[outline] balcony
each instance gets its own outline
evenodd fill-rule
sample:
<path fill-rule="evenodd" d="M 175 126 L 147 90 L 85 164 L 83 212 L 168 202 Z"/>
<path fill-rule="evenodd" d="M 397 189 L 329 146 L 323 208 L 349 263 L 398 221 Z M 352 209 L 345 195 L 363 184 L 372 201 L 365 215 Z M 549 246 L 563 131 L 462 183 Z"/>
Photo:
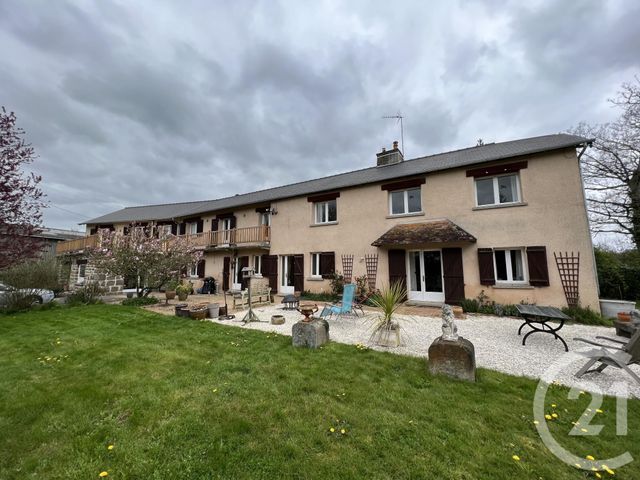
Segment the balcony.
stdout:
<path fill-rule="evenodd" d="M 214 249 L 246 247 L 251 247 L 268 248 L 270 243 L 270 227 L 265 225 L 234 229 L 228 230 L 202 232 L 194 234 L 180 235 L 180 238 L 186 238 L 191 245 L 205 249 Z M 82 238 L 58 243 L 56 246 L 56 255 L 72 253 L 78 253 L 88 248 L 96 247 L 98 244 L 98 235 L 92 235 Z"/>

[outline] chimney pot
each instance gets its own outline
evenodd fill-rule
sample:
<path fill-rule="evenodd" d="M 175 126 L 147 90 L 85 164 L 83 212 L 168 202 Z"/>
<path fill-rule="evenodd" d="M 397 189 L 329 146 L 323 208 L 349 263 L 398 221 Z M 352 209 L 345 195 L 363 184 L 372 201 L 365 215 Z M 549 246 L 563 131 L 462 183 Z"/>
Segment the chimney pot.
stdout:
<path fill-rule="evenodd" d="M 398 141 L 394 141 L 393 144 L 393 149 L 397 149 L 398 147 Z"/>

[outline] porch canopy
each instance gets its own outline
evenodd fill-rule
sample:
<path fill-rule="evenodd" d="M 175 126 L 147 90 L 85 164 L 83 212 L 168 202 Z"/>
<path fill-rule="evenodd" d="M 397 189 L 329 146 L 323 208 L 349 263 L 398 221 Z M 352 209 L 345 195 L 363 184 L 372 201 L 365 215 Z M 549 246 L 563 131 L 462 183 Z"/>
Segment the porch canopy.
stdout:
<path fill-rule="evenodd" d="M 372 246 L 381 247 L 395 247 L 425 244 L 450 243 L 476 243 L 476 238 L 472 235 L 448 219 L 438 219 L 419 223 L 396 225 L 389 230 L 372 243 Z"/>

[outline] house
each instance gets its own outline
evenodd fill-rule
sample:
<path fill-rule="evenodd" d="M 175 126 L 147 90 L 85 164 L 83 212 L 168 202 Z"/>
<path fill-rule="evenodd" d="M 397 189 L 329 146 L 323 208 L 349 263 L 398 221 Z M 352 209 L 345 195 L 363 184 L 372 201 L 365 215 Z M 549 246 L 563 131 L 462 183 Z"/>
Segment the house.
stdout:
<path fill-rule="evenodd" d="M 391 149 L 379 152 L 369 168 L 215 200 L 124 208 L 86 222 L 88 237 L 59 245 L 58 253 L 82 259 L 82 249 L 95 242 L 97 229 L 108 228 L 125 235 L 132 222 L 153 226 L 161 234 L 185 235 L 204 252 L 203 261 L 188 272 L 191 277 L 214 276 L 224 289 L 243 289 L 242 267 L 250 265 L 267 278 L 273 290 L 283 294 L 306 290 L 317 292 L 330 290 L 328 277 L 337 270 L 350 280 L 364 274 L 375 288 L 396 281 L 406 282 L 409 300 L 431 303 L 455 302 L 484 293 L 498 303 L 528 302 L 565 307 L 567 300 L 554 254 L 568 252 L 579 257 L 579 292 L 581 304 L 599 311 L 597 280 L 578 158 L 591 141 L 575 135 L 557 134 L 478 146 L 404 161 L 396 141 Z"/>

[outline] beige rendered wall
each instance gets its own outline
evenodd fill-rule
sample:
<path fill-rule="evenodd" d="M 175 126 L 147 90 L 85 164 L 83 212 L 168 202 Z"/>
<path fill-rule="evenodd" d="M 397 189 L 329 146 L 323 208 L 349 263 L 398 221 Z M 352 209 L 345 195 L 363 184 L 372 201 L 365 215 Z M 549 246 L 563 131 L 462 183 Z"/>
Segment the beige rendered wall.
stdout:
<path fill-rule="evenodd" d="M 574 149 L 528 158 L 528 167 L 520 172 L 522 200 L 526 205 L 501 208 L 475 209 L 473 177 L 466 177 L 466 168 L 429 174 L 422 188 L 423 215 L 388 218 L 388 195 L 378 184 L 343 190 L 337 200 L 338 224 L 322 226 L 312 226 L 312 205 L 303 197 L 273 203 L 279 213 L 272 217 L 272 231 L 271 254 L 305 254 L 305 289 L 319 291 L 329 289 L 328 281 L 310 282 L 310 252 L 336 251 L 336 270 L 341 270 L 341 254 L 354 254 L 354 276 L 365 274 L 364 253 L 379 253 L 377 287 L 388 282 L 387 250 L 372 247 L 371 243 L 395 224 L 414 223 L 436 218 L 448 218 L 476 237 L 477 243 L 463 246 L 465 293 L 468 298 L 475 297 L 482 289 L 493 300 L 502 303 L 517 303 L 524 300 L 541 304 L 565 306 L 566 302 L 552 252 L 565 251 L 580 252 L 580 293 L 582 305 L 599 310 L 591 242 L 585 210 L 578 163 Z M 550 281 L 550 287 L 499 288 L 480 285 L 477 258 L 477 247 L 522 247 L 539 245 L 546 246 Z M 420 248 L 437 248 L 442 246 L 421 244 Z"/>

